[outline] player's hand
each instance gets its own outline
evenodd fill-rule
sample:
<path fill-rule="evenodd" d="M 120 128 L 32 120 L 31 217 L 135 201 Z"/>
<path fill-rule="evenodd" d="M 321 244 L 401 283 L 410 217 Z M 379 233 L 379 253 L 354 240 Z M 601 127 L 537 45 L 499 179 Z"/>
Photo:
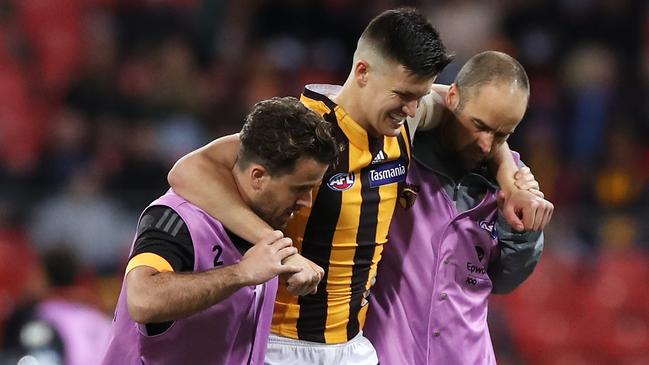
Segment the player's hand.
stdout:
<path fill-rule="evenodd" d="M 281 274 L 295 274 L 303 271 L 302 267 L 291 264 L 282 264 L 285 259 L 297 253 L 297 249 L 292 246 L 292 240 L 289 238 L 284 238 L 281 231 L 273 231 L 247 251 L 241 260 L 238 264 L 241 273 L 246 276 L 245 282 L 249 285 L 256 285 L 261 284 Z"/>
<path fill-rule="evenodd" d="M 517 231 L 536 231 L 543 230 L 551 219 L 554 208 L 553 204 L 528 190 L 515 189 L 507 196 L 503 191 L 499 191 L 498 200 L 499 207 L 503 216 L 511 227 Z"/>
<path fill-rule="evenodd" d="M 300 272 L 281 275 L 280 279 L 286 282 L 287 289 L 292 295 L 301 296 L 309 294 L 315 294 L 317 291 L 317 287 L 324 275 L 324 270 L 319 266 L 299 254 L 295 254 L 284 261 L 284 263 L 303 268 Z"/>
<path fill-rule="evenodd" d="M 523 167 L 516 172 L 514 176 L 515 181 L 515 185 L 518 189 L 530 191 L 532 193 L 540 197 L 540 198 L 544 198 L 544 193 L 540 190 L 540 186 L 538 182 L 535 178 L 531 171 L 528 167 Z"/>

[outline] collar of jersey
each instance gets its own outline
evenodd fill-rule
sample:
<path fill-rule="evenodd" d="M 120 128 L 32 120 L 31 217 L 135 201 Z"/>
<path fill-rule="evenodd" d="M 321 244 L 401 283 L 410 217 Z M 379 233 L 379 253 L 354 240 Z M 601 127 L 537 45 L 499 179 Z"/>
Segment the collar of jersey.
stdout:
<path fill-rule="evenodd" d="M 341 106 L 336 104 L 331 98 L 339 92 L 342 87 L 338 85 L 320 84 L 311 84 L 305 86 L 305 90 L 309 91 L 305 96 L 324 103 L 330 110 L 333 109 L 339 126 L 343 131 L 351 143 L 361 150 L 369 150 L 368 139 L 368 132 L 350 116 L 348 114 Z"/>

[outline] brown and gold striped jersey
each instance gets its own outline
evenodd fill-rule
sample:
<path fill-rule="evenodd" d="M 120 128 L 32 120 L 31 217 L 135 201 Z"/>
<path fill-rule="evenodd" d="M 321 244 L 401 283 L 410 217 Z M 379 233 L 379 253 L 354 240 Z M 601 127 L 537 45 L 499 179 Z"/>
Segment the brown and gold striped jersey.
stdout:
<path fill-rule="evenodd" d="M 290 338 L 323 343 L 340 343 L 352 339 L 363 326 L 367 309 L 367 297 L 376 272 L 393 214 L 398 195 L 405 181 L 410 155 L 410 139 L 407 124 L 402 127 L 400 136 L 373 138 L 340 107 L 327 97 L 324 85 L 309 85 L 301 96 L 302 102 L 334 125 L 345 148 L 338 162 L 330 167 L 315 194 L 312 209 L 302 209 L 290 222 L 284 233 L 291 237 L 302 255 L 325 269 L 325 276 L 319 285 L 317 294 L 298 297 L 292 295 L 283 287 L 278 291 L 273 319 L 272 332 Z"/>

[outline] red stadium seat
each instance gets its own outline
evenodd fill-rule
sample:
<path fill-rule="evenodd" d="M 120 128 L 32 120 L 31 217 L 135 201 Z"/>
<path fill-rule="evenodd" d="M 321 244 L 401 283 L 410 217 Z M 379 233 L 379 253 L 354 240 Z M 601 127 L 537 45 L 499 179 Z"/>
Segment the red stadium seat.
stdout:
<path fill-rule="evenodd" d="M 604 252 L 600 255 L 596 275 L 593 279 L 594 287 L 592 294 L 592 300 L 606 309 L 617 311 L 621 310 L 641 314 L 649 314 L 649 258 L 646 253 L 637 251 L 613 252 Z"/>
<path fill-rule="evenodd" d="M 545 253 L 537 270 L 528 281 L 509 298 L 505 297 L 498 302 L 506 308 L 507 318 L 515 343 L 521 350 L 523 358 L 531 364 L 618 364 L 625 358 L 632 364 L 649 357 L 649 288 L 647 284 L 649 277 L 649 263 L 646 254 L 638 252 L 604 252 L 596 261 L 586 262 L 561 260 L 551 254 Z"/>

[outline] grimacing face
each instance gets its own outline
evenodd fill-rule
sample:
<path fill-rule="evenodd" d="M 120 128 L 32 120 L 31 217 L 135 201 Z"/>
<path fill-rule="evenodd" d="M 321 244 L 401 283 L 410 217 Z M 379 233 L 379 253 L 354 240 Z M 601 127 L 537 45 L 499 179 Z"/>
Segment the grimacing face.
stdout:
<path fill-rule="evenodd" d="M 384 63 L 373 68 L 370 66 L 367 75 L 367 82 L 362 91 L 362 103 L 364 107 L 366 126 L 368 133 L 376 137 L 381 136 L 398 136 L 407 116 L 414 117 L 420 100 L 425 95 L 429 93 L 435 78 L 423 79 L 413 75 L 403 66 L 395 63 Z"/>
<path fill-rule="evenodd" d="M 447 98 L 447 103 L 455 118 L 455 123 L 449 123 L 451 147 L 459 156 L 467 168 L 473 168 L 492 156 L 499 146 L 504 143 L 513 132 L 522 119 L 526 110 L 528 101 L 528 93 L 515 85 L 503 82 L 492 82 L 485 85 L 475 87 L 471 90 L 459 90 L 455 84 L 451 85 Z M 461 110 L 458 108 L 460 99 L 460 92 L 469 92 L 468 99 Z"/>
<path fill-rule="evenodd" d="M 267 174 L 264 176 L 262 186 L 252 200 L 251 207 L 260 217 L 275 229 L 284 229 L 292 215 L 303 208 L 307 208 L 312 206 L 313 189 L 319 186 L 329 165 L 321 163 L 311 158 L 305 158 L 298 159 L 294 170 L 290 173 L 279 176 L 273 177 Z"/>

